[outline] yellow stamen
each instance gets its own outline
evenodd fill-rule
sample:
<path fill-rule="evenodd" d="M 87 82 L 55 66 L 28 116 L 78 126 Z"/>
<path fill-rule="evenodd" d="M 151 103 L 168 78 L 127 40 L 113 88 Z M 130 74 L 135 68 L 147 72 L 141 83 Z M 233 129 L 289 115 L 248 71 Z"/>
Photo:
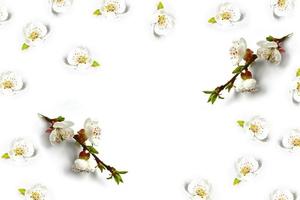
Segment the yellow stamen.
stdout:
<path fill-rule="evenodd" d="M 249 128 L 249 130 L 250 130 L 255 134 L 256 134 L 260 131 L 260 127 L 259 126 L 255 124 L 251 124 Z"/>
<path fill-rule="evenodd" d="M 116 12 L 117 8 L 118 7 L 114 4 L 109 4 L 105 6 L 105 10 L 108 12 Z"/>
<path fill-rule="evenodd" d="M 300 82 L 297 82 L 297 87 L 296 88 L 299 93 L 300 91 Z"/>
<path fill-rule="evenodd" d="M 202 188 L 198 188 L 197 190 L 196 188 L 196 194 L 202 198 L 206 197 L 207 195 L 206 191 Z"/>
<path fill-rule="evenodd" d="M 15 156 L 23 156 L 25 152 L 23 148 L 17 147 L 19 148 L 14 149 Z"/>
<path fill-rule="evenodd" d="M 165 15 L 159 15 L 158 18 L 158 24 L 161 26 L 165 25 L 167 21 L 167 19 Z"/>
<path fill-rule="evenodd" d="M 286 3 L 286 0 L 278 0 L 278 2 L 277 2 L 279 7 L 285 7 Z"/>
<path fill-rule="evenodd" d="M 84 56 L 80 56 L 77 58 L 77 62 L 80 64 L 86 64 L 88 59 L 88 57 Z"/>
<path fill-rule="evenodd" d="M 8 81 L 4 81 L 2 84 L 4 89 L 10 89 L 14 87 L 14 85 L 12 81 L 6 80 Z"/>
<path fill-rule="evenodd" d="M 33 41 L 34 41 L 40 37 L 39 33 L 34 31 L 29 35 L 29 39 Z"/>
<path fill-rule="evenodd" d="M 32 192 L 31 196 L 29 197 L 33 200 L 40 200 L 41 198 L 41 197 L 40 193 L 36 192 Z"/>
<path fill-rule="evenodd" d="M 222 20 L 227 20 L 231 19 L 232 15 L 230 12 L 225 12 L 221 13 L 221 16 Z"/>
<path fill-rule="evenodd" d="M 249 166 L 244 166 L 246 167 L 243 167 L 240 171 L 241 174 L 245 176 L 250 173 L 251 169 Z"/>
<path fill-rule="evenodd" d="M 300 138 L 295 138 L 292 142 L 293 145 L 297 147 L 300 147 Z"/>

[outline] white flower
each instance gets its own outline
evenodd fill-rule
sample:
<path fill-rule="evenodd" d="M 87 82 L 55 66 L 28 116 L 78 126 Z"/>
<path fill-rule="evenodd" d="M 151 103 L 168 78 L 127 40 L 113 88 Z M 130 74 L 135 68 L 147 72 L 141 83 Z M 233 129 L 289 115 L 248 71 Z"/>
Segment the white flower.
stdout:
<path fill-rule="evenodd" d="M 217 15 L 216 14 L 215 19 L 218 24 L 225 25 L 232 24 L 241 20 L 242 15 L 240 9 L 234 5 L 230 3 L 224 3 L 219 6 L 219 7 Z"/>
<path fill-rule="evenodd" d="M 300 150 L 300 130 L 295 129 L 290 132 L 290 133 L 285 135 L 284 137 L 283 135 L 282 142 L 282 146 L 287 149 L 290 150 Z"/>
<path fill-rule="evenodd" d="M 239 40 L 233 41 L 233 44 L 229 51 L 230 55 L 230 57 L 234 66 L 238 65 L 243 59 L 246 53 L 247 49 L 247 44 L 244 38 L 240 38 Z"/>
<path fill-rule="evenodd" d="M 187 191 L 193 200 L 208 200 L 210 197 L 211 189 L 211 185 L 205 180 L 195 180 L 191 182 L 187 185 Z"/>
<path fill-rule="evenodd" d="M 55 122 L 53 126 L 53 129 L 50 134 L 49 137 L 50 142 L 52 145 L 59 144 L 65 140 L 71 140 L 74 135 L 74 130 L 71 128 L 69 127 L 73 126 L 73 123 L 69 121 L 64 121 L 60 122 Z"/>
<path fill-rule="evenodd" d="M 87 159 L 89 160 L 81 159 L 80 158 L 75 160 L 73 166 L 72 165 L 72 170 L 77 173 L 84 172 L 90 172 L 92 173 L 96 171 L 97 164 L 95 160 L 92 158 Z"/>
<path fill-rule="evenodd" d="M 84 47 L 77 47 L 70 52 L 67 57 L 67 61 L 69 65 L 77 67 L 86 68 L 91 67 L 92 63 L 92 59 L 90 53 L 88 49 Z"/>
<path fill-rule="evenodd" d="M 6 7 L 6 6 L 0 4 L 0 25 L 4 22 L 8 20 L 9 18 L 9 13 L 7 8 Z"/>
<path fill-rule="evenodd" d="M 13 141 L 11 148 L 8 154 L 11 159 L 17 161 L 27 161 L 33 157 L 35 156 L 35 149 L 33 143 L 26 139 L 20 138 Z"/>
<path fill-rule="evenodd" d="M 295 198 L 294 194 L 289 190 L 284 189 L 286 190 L 277 189 L 279 190 L 275 190 L 271 195 L 270 200 L 294 200 Z"/>
<path fill-rule="evenodd" d="M 98 121 L 93 121 L 89 118 L 85 120 L 84 127 L 85 133 L 89 140 L 92 144 L 97 146 L 99 143 L 101 132 L 101 130 L 98 124 Z"/>
<path fill-rule="evenodd" d="M 290 12 L 294 7 L 294 0 L 271 0 L 271 6 L 273 10 L 274 15 L 278 17 L 280 17 L 288 15 Z"/>
<path fill-rule="evenodd" d="M 13 72 L 9 71 L 8 71 L 0 74 L 0 89 L 3 94 L 13 94 L 19 91 L 23 88 L 23 81 L 20 76 Z"/>
<path fill-rule="evenodd" d="M 51 7 L 53 12 L 56 13 L 63 13 L 67 11 L 72 5 L 73 4 L 73 0 L 50 0 Z"/>
<path fill-rule="evenodd" d="M 281 54 L 279 50 L 278 49 L 278 45 L 276 42 L 272 41 L 273 42 L 267 41 L 261 41 L 256 44 L 261 47 L 257 50 L 257 54 L 260 59 L 266 60 L 273 64 L 280 64 L 281 60 Z"/>
<path fill-rule="evenodd" d="M 127 11 L 127 5 L 125 0 L 105 0 L 103 5 L 101 9 L 100 10 L 101 14 L 107 17 L 109 17 L 114 18 L 119 16 Z"/>
<path fill-rule="evenodd" d="M 48 33 L 48 29 L 47 26 L 40 22 L 33 22 L 28 24 L 24 27 L 23 31 L 25 39 L 25 43 L 30 46 L 35 46 L 39 44 L 40 43 L 45 40 Z"/>
<path fill-rule="evenodd" d="M 251 135 L 254 138 L 261 141 L 266 140 L 270 132 L 270 129 L 268 124 L 264 118 L 257 116 L 256 116 L 252 118 L 252 119 L 245 123 L 244 127 L 245 131 Z"/>
<path fill-rule="evenodd" d="M 252 157 L 243 157 L 239 159 L 236 164 L 236 168 L 238 175 L 238 179 L 244 181 L 249 179 L 255 176 L 257 173 L 260 167 L 259 161 Z"/>
<path fill-rule="evenodd" d="M 48 198 L 48 191 L 46 187 L 42 185 L 38 184 L 36 185 L 35 185 L 28 190 L 26 190 L 25 195 L 25 200 L 47 200 Z"/>
<path fill-rule="evenodd" d="M 248 92 L 255 92 L 256 90 L 256 80 L 252 78 L 244 80 L 245 79 L 240 78 L 235 81 L 235 88 L 237 92 L 243 92 L 241 93 Z"/>
<path fill-rule="evenodd" d="M 164 9 L 158 9 L 154 15 L 153 22 L 153 33 L 157 36 L 164 36 L 168 34 L 174 27 L 174 18 L 169 14 L 164 11 Z"/>
<path fill-rule="evenodd" d="M 296 78 L 293 82 L 291 90 L 293 100 L 298 103 L 300 103 L 300 77 L 296 77 Z"/>

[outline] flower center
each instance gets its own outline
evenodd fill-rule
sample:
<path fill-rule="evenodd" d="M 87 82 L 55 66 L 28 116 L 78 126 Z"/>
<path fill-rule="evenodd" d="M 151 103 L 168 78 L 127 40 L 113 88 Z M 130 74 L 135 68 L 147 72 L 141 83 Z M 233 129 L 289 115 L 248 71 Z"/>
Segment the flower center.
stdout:
<path fill-rule="evenodd" d="M 55 0 L 54 2 L 58 4 L 62 4 L 65 3 L 65 0 Z"/>
<path fill-rule="evenodd" d="M 6 80 L 8 81 L 4 81 L 2 84 L 4 89 L 10 89 L 14 87 L 14 85 L 12 81 Z"/>
<path fill-rule="evenodd" d="M 14 150 L 15 156 L 23 156 L 25 152 L 23 148 L 19 147 L 15 149 Z"/>
<path fill-rule="evenodd" d="M 116 12 L 117 8 L 117 6 L 116 5 L 111 3 L 111 4 L 106 5 L 105 8 L 107 12 Z"/>
<path fill-rule="evenodd" d="M 293 145 L 297 147 L 300 147 L 300 138 L 295 138 L 292 142 Z"/>
<path fill-rule="evenodd" d="M 279 200 L 287 200 L 287 199 L 286 195 L 283 194 L 281 195 L 276 199 Z"/>
<path fill-rule="evenodd" d="M 33 31 L 29 36 L 29 39 L 33 41 L 34 41 L 40 37 L 38 36 L 40 36 L 38 32 Z"/>
<path fill-rule="evenodd" d="M 198 188 L 197 190 L 196 188 L 196 192 L 197 196 L 200 196 L 202 198 L 206 197 L 207 195 L 206 191 L 202 188 Z"/>
<path fill-rule="evenodd" d="M 29 197 L 33 200 L 40 200 L 41 198 L 41 197 L 40 193 L 36 192 L 32 192 L 31 196 Z"/>
<path fill-rule="evenodd" d="M 240 171 L 241 174 L 245 176 L 250 173 L 251 169 L 249 166 L 244 166 Z"/>
<path fill-rule="evenodd" d="M 159 15 L 158 18 L 158 23 L 161 27 L 162 26 L 166 25 L 167 19 L 165 15 Z"/>
<path fill-rule="evenodd" d="M 80 64 L 86 64 L 88 59 L 88 57 L 86 56 L 80 56 L 77 58 L 77 62 Z"/>
<path fill-rule="evenodd" d="M 259 126 L 255 124 L 251 124 L 249 128 L 249 130 L 250 130 L 255 134 L 257 134 L 260 130 L 260 126 Z"/>
<path fill-rule="evenodd" d="M 297 82 L 297 84 L 296 88 L 299 93 L 300 91 L 300 82 Z"/>
<path fill-rule="evenodd" d="M 283 6 L 284 8 L 286 4 L 286 0 L 278 0 L 278 6 L 282 8 Z"/>
<path fill-rule="evenodd" d="M 221 13 L 221 16 L 222 20 L 227 20 L 231 19 L 232 15 L 230 12 L 225 12 Z"/>

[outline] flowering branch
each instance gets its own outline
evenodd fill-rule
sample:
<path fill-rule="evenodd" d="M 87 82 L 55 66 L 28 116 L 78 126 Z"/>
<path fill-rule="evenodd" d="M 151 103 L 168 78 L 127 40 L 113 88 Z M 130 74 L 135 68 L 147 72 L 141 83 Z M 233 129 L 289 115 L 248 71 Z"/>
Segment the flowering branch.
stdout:
<path fill-rule="evenodd" d="M 255 55 L 251 49 L 247 48 L 246 41 L 242 38 L 238 41 L 233 41 L 233 46 L 230 50 L 230 55 L 234 65 L 237 66 L 232 73 L 234 74 L 232 78 L 224 84 L 217 87 L 213 90 L 203 91 L 204 93 L 209 95 L 208 102 L 214 104 L 217 99 L 225 99 L 222 96 L 222 91 L 226 89 L 229 93 L 234 86 L 238 92 L 252 92 L 256 90 L 255 86 L 257 81 L 253 77 L 251 71 L 248 69 L 253 66 L 253 65 L 257 59 L 261 59 L 266 60 L 274 64 L 279 64 L 281 60 L 281 54 L 285 51 L 281 44 L 287 39 L 292 36 L 292 33 L 281 38 L 276 38 L 272 36 L 268 36 L 265 41 L 257 42 L 260 47 Z M 238 78 L 242 78 L 238 86 L 236 83 Z"/>
<path fill-rule="evenodd" d="M 72 139 L 76 141 L 82 148 L 82 150 L 79 154 L 79 159 L 75 160 L 73 170 L 77 172 L 94 172 L 97 167 L 102 172 L 105 170 L 110 171 L 110 176 L 106 179 L 114 179 L 117 184 L 123 183 L 122 175 L 127 173 L 127 171 L 119 171 L 102 161 L 98 156 L 98 152 L 95 148 L 96 144 L 96 140 L 98 139 L 100 133 L 100 129 L 97 125 L 97 122 L 93 121 L 89 119 L 85 122 L 85 128 L 80 130 L 74 136 L 73 131 L 70 127 L 71 125 L 67 126 L 66 124 L 70 124 L 70 122 L 65 121 L 65 118 L 61 116 L 52 119 L 40 114 L 40 117 L 44 119 L 44 120 L 50 124 L 46 132 L 51 134 L 49 136 L 51 144 L 57 144 L 67 139 Z M 91 141 L 92 145 L 89 144 Z M 92 160 L 90 159 L 92 156 Z"/>

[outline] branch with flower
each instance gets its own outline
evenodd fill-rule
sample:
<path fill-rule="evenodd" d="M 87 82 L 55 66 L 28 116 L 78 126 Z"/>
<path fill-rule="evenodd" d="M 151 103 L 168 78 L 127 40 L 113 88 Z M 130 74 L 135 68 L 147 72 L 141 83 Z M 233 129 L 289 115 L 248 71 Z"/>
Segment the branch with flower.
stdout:
<path fill-rule="evenodd" d="M 81 149 L 79 154 L 78 159 L 75 160 L 72 168 L 74 172 L 80 173 L 84 172 L 91 173 L 95 173 L 97 168 L 102 172 L 106 170 L 110 172 L 110 176 L 106 179 L 113 179 L 118 184 L 123 183 L 122 175 L 126 174 L 128 171 L 120 171 L 113 167 L 107 164 L 99 158 L 98 154 L 99 154 L 98 150 L 95 148 L 99 143 L 101 131 L 97 121 L 93 121 L 89 118 L 85 121 L 83 129 L 80 129 L 76 135 L 71 127 L 73 126 L 73 122 L 69 121 L 65 121 L 64 117 L 60 116 L 56 118 L 50 118 L 43 115 L 39 114 L 40 117 L 50 124 L 46 132 L 49 133 L 49 139 L 51 144 L 54 145 L 59 144 L 66 140 L 71 140 L 80 145 Z"/>
<path fill-rule="evenodd" d="M 206 94 L 209 95 L 208 102 L 214 104 L 217 99 L 224 99 L 222 92 L 226 89 L 229 93 L 233 87 L 236 91 L 241 93 L 250 92 L 256 92 L 256 81 L 253 77 L 253 73 L 249 69 L 254 66 L 255 62 L 259 59 L 267 61 L 272 64 L 280 64 L 282 57 L 282 55 L 285 51 L 283 44 L 286 40 L 292 36 L 292 33 L 280 38 L 276 38 L 272 36 L 268 36 L 265 41 L 260 41 L 256 44 L 259 46 L 256 55 L 252 50 L 248 48 L 245 39 L 241 38 L 241 39 L 237 41 L 233 41 L 233 44 L 229 51 L 232 62 L 235 67 L 232 73 L 234 75 L 224 84 L 219 86 L 212 90 L 202 91 Z"/>

